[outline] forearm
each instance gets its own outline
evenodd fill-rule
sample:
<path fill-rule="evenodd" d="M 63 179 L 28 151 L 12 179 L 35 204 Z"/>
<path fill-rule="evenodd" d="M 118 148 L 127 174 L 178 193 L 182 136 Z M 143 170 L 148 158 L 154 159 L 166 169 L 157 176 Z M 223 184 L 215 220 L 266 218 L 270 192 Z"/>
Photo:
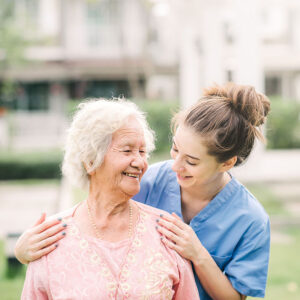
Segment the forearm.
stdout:
<path fill-rule="evenodd" d="M 200 251 L 198 257 L 192 260 L 197 275 L 205 291 L 209 294 L 212 299 L 217 300 L 241 300 L 246 299 L 246 297 L 238 293 L 233 287 L 231 283 L 227 277 L 220 269 L 215 262 L 206 249 L 202 246 Z"/>

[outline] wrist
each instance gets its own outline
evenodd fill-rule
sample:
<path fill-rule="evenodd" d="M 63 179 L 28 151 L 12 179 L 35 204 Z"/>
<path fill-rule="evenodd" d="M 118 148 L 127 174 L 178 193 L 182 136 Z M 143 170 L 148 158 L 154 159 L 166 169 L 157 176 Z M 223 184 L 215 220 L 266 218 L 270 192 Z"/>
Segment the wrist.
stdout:
<path fill-rule="evenodd" d="M 201 246 L 197 252 L 197 254 L 192 261 L 193 265 L 196 267 L 200 267 L 205 265 L 211 258 L 211 257 L 208 251 L 201 245 Z"/>

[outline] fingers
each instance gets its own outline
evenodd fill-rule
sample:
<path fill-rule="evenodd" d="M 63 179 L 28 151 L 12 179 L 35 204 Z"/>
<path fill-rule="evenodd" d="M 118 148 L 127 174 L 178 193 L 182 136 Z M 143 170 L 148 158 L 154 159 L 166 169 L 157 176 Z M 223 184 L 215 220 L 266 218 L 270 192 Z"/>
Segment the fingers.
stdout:
<path fill-rule="evenodd" d="M 163 235 L 173 242 L 173 243 L 177 244 L 180 240 L 180 239 L 177 235 L 163 227 L 159 226 L 156 226 L 157 231 L 158 231 Z"/>
<path fill-rule="evenodd" d="M 186 224 L 174 213 L 171 215 L 165 214 L 161 214 L 160 216 L 160 220 L 165 220 L 175 225 L 181 229 L 184 230 L 187 224 Z"/>
<path fill-rule="evenodd" d="M 176 250 L 179 254 L 181 251 L 181 247 L 179 246 L 173 242 L 164 237 L 162 237 L 161 240 L 165 245 L 171 249 Z"/>
<path fill-rule="evenodd" d="M 53 226 L 57 224 L 61 223 L 61 219 L 60 218 L 58 219 L 53 219 L 46 221 L 35 227 L 34 228 L 33 233 L 40 233 Z"/>
<path fill-rule="evenodd" d="M 177 220 L 182 221 L 180 217 L 175 213 L 173 211 L 172 216 L 174 216 Z"/>
<path fill-rule="evenodd" d="M 48 254 L 54 250 L 58 247 L 58 244 L 53 244 L 51 245 L 46 247 L 34 253 L 34 255 L 32 255 L 32 257 L 31 261 L 41 258 L 43 256 Z"/>
<path fill-rule="evenodd" d="M 56 234 L 49 237 L 45 239 L 44 239 L 37 243 L 36 248 L 38 250 L 37 252 L 46 248 L 49 248 L 49 246 L 57 245 L 58 241 L 63 238 L 66 234 L 64 231 L 62 233 L 61 231 L 57 233 Z"/>
<path fill-rule="evenodd" d="M 66 229 L 67 225 L 68 224 L 61 224 L 59 220 L 59 223 L 55 225 L 53 225 L 45 230 L 41 232 L 35 237 L 35 241 L 38 242 L 44 241 L 51 237 L 53 237 L 65 229 Z"/>
<path fill-rule="evenodd" d="M 181 235 L 183 230 L 178 226 L 177 227 L 177 223 L 176 225 L 172 219 L 171 221 L 160 218 L 161 219 L 157 219 L 157 223 L 162 226 L 166 228 L 170 231 L 171 231 L 177 235 Z"/>
<path fill-rule="evenodd" d="M 33 226 L 35 226 L 39 225 L 45 221 L 46 217 L 46 213 L 44 212 L 43 212 L 39 219 L 37 221 Z"/>

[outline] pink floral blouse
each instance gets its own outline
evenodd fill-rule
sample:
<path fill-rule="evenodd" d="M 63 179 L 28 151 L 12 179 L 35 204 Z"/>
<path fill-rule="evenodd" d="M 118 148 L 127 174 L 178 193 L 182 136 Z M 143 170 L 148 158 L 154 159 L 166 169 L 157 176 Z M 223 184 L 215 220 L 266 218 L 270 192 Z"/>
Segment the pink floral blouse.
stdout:
<path fill-rule="evenodd" d="M 197 300 L 199 297 L 190 263 L 174 251 L 168 248 L 161 242 L 159 233 L 155 229 L 157 219 L 162 211 L 137 202 L 136 203 L 140 209 L 140 216 L 135 228 L 132 238 L 112 243 L 89 236 L 82 235 L 72 219 L 74 208 L 64 215 L 64 221 L 68 223 L 66 238 L 61 240 L 58 248 L 46 256 L 29 264 L 21 299 L 25 300 L 46 299 L 86 299 L 90 300 L 113 299 L 152 300 L 165 299 Z"/>

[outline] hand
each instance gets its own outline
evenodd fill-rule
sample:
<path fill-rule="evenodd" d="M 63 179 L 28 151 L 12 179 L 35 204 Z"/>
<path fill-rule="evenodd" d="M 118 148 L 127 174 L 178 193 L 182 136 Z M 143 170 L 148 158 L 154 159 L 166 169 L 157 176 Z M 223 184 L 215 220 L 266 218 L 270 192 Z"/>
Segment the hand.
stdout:
<path fill-rule="evenodd" d="M 158 224 L 157 229 L 162 235 L 162 241 L 170 248 L 175 250 L 183 257 L 188 260 L 195 261 L 201 253 L 204 248 L 201 243 L 194 231 L 190 226 L 186 224 L 174 213 L 171 215 L 161 215 L 157 222 Z"/>
<path fill-rule="evenodd" d="M 56 249 L 58 245 L 58 241 L 65 236 L 65 232 L 60 232 L 65 229 L 67 225 L 61 223 L 61 219 L 57 219 L 46 221 L 45 222 L 46 216 L 45 212 L 42 215 L 34 225 L 34 226 L 26 230 L 19 238 L 16 244 L 15 249 L 15 256 L 21 263 L 26 264 L 39 258 L 47 254 Z"/>

